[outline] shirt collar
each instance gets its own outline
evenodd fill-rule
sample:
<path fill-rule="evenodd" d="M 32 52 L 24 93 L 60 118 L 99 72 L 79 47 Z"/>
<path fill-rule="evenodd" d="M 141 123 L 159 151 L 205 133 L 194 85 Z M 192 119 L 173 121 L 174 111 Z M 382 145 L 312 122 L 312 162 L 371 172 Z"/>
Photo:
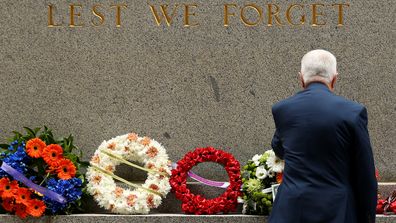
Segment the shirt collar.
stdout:
<path fill-rule="evenodd" d="M 331 92 L 327 85 L 323 84 L 325 83 L 317 82 L 311 82 L 313 83 L 309 83 L 306 89 L 306 90 L 315 89 L 325 90 L 329 92 Z"/>

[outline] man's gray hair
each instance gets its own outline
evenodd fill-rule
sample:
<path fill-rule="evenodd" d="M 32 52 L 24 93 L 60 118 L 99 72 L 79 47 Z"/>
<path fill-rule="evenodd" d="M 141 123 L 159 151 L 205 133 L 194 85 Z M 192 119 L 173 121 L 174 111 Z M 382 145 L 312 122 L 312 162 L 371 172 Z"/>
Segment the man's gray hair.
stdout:
<path fill-rule="evenodd" d="M 301 73 L 303 77 L 306 84 L 313 81 L 322 80 L 327 81 L 325 82 L 330 83 L 333 78 L 337 73 L 337 64 L 336 57 L 328 51 L 319 49 L 311 51 L 304 55 L 301 62 Z"/>

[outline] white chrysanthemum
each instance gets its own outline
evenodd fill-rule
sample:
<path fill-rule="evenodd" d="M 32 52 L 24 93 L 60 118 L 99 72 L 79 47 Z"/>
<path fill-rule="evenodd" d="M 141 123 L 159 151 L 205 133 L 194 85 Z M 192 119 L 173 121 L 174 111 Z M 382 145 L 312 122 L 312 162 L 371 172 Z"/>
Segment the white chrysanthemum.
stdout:
<path fill-rule="evenodd" d="M 252 160 L 256 166 L 259 166 L 260 164 L 260 160 L 262 156 L 263 155 L 259 155 L 257 154 L 253 156 Z"/>
<path fill-rule="evenodd" d="M 265 179 L 268 175 L 268 173 L 264 166 L 259 166 L 258 168 L 257 166 L 256 173 L 256 177 L 259 179 Z"/>
<path fill-rule="evenodd" d="M 266 163 L 270 171 L 277 173 L 279 173 L 283 172 L 284 168 L 284 161 L 279 158 L 275 155 L 274 151 L 270 150 L 271 151 L 267 151 L 269 155 L 268 159 L 267 159 Z"/>

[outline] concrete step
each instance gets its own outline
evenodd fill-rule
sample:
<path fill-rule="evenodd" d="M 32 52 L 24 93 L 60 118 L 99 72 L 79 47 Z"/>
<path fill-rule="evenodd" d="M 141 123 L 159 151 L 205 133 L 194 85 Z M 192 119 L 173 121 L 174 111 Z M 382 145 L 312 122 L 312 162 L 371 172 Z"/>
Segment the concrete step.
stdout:
<path fill-rule="evenodd" d="M 165 199 L 164 198 L 163 203 L 158 209 L 152 209 L 151 213 L 159 214 L 160 213 L 181 213 L 181 202 L 174 197 L 173 193 L 169 193 Z M 208 198 L 212 198 L 216 197 L 220 195 L 224 192 L 224 189 L 206 186 L 200 184 L 196 182 L 189 182 L 188 184 L 191 191 L 196 194 L 201 194 Z M 396 182 L 379 182 L 379 192 L 384 199 L 391 194 L 396 188 Z M 100 208 L 93 200 L 88 200 L 85 209 L 87 213 L 110 213 L 105 210 Z M 242 211 L 242 205 L 239 205 L 235 213 L 240 214 Z"/>
<path fill-rule="evenodd" d="M 153 209 L 150 215 L 118 215 L 110 214 L 106 211 L 98 207 L 93 200 L 89 200 L 85 206 L 85 213 L 96 213 L 94 214 L 86 214 L 64 215 L 52 217 L 47 216 L 39 219 L 34 219 L 20 220 L 18 217 L 9 215 L 0 215 L 0 223 L 20 223 L 24 222 L 33 223 L 113 223 L 128 223 L 133 222 L 146 223 L 202 223 L 210 223 L 214 222 L 225 223 L 235 223 L 239 222 L 248 223 L 263 223 L 267 222 L 267 216 L 243 215 L 241 213 L 242 208 L 241 204 L 235 213 L 224 215 L 205 215 L 203 216 L 187 215 L 181 213 L 181 202 L 176 199 L 172 193 L 170 193 L 158 209 Z M 209 198 L 220 195 L 225 190 L 217 188 L 209 187 L 193 182 L 189 184 L 189 188 L 195 193 L 200 193 Z M 388 182 L 381 182 L 379 185 L 379 191 L 385 197 L 389 195 L 392 191 L 396 189 L 396 183 Z M 377 223 L 396 223 L 396 215 L 377 215 Z"/>
<path fill-rule="evenodd" d="M 118 215 L 96 214 L 79 214 L 77 215 L 64 215 L 52 217 L 43 217 L 39 219 L 32 219 L 22 220 L 15 216 L 7 215 L 0 215 L 0 222 L 5 223 L 129 223 L 133 222 L 146 223 L 213 223 L 220 223 L 267 223 L 267 216 L 242 215 L 238 214 L 220 215 L 204 215 L 198 216 L 194 215 L 174 214 L 161 214 L 139 215 Z M 396 223 L 396 216 L 390 216 L 378 215 L 376 222 L 379 223 Z"/>

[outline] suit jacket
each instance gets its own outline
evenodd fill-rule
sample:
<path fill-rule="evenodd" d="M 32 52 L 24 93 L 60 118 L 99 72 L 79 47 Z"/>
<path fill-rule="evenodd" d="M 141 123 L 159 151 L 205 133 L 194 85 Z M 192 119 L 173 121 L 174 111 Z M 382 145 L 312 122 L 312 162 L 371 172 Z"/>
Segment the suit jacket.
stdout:
<path fill-rule="evenodd" d="M 279 102 L 273 106 L 272 111 L 276 127 L 275 133 L 272 142 L 272 147 L 277 156 L 285 160 L 285 165 L 283 181 L 279 188 L 269 220 L 270 223 L 362 223 L 375 222 L 375 214 L 377 198 L 377 184 L 373 156 L 367 128 L 367 112 L 365 107 L 357 103 L 345 99 L 332 93 L 323 83 L 311 83 L 306 89 L 289 98 Z"/>

